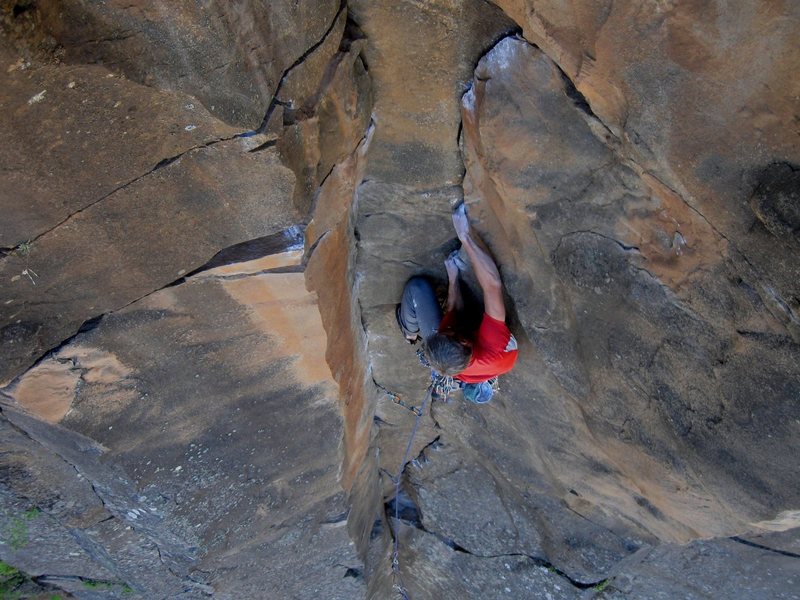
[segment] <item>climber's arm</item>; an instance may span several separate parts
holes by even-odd
[[[483,292],[485,309],[486,314],[500,321],[505,321],[506,313],[504,304],[500,274],[492,258],[480,243],[478,238],[471,230],[463,204],[453,213],[453,221],[456,232],[472,264],[474,272]]]
[[[458,280],[459,271],[454,258],[449,257],[445,262],[445,266],[448,276],[448,294],[446,308],[446,313],[455,310],[457,311],[463,309],[463,301]]]

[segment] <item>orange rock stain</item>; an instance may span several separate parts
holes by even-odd
[[[307,291],[305,287],[305,279],[303,273],[269,273],[240,279],[222,281],[222,286],[231,297],[249,309],[253,321],[259,330],[276,341],[277,348],[276,355],[294,357],[293,368],[299,382],[309,386],[321,384],[330,386],[333,391],[335,386],[331,372],[325,359],[327,341],[317,305],[316,295]]]

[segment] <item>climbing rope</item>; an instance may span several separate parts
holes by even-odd
[[[407,592],[402,580],[399,563],[399,529],[398,525],[399,521],[399,498],[402,474],[409,460],[411,451],[421,418],[425,411],[428,403],[432,396],[433,390],[433,384],[428,386],[425,397],[419,409],[415,411],[415,419],[404,455],[399,469],[397,474],[394,478],[395,488],[395,498],[394,521],[392,524],[393,536],[392,571],[397,580],[396,589],[404,600],[409,600]]]
[[[431,369],[431,380],[422,403],[419,409],[411,409],[415,415],[415,419],[402,461],[397,474],[393,479],[395,486],[395,494],[394,521],[392,525],[393,538],[392,571],[397,581],[395,588],[403,600],[410,600],[402,579],[399,561],[399,518],[400,490],[403,472],[410,459],[410,455],[421,418],[425,411],[429,402],[435,399],[448,403],[450,394],[460,387],[460,383],[451,376],[440,375]],[[430,368],[429,364],[422,351],[417,351],[421,363]]]

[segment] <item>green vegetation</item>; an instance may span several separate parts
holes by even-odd
[[[90,579],[84,579],[82,582],[84,587],[88,589],[109,589],[113,587],[113,584],[106,582],[98,580]]]
[[[610,583],[610,579],[605,579],[596,584],[592,589],[597,592],[601,592],[606,589],[606,588]]]
[[[29,530],[27,522],[19,517],[12,518],[12,520],[8,528],[7,535],[9,544],[15,551],[25,547],[29,541]]]
[[[3,536],[12,549],[17,550],[25,547],[29,542],[29,528],[28,523],[36,519],[42,512],[36,507],[32,507],[21,514],[12,518]]]
[[[23,513],[23,516],[26,520],[31,521],[33,520],[41,514],[41,511],[36,507],[32,507]]]
[[[18,245],[15,249],[15,253],[19,256],[26,256],[30,253],[31,245],[31,241],[27,241]]]
[[[85,588],[93,590],[104,590],[121,589],[122,594],[132,594],[133,590],[127,583],[114,581],[108,581],[92,579],[82,579],[82,583]]]
[[[0,600],[14,600],[20,596],[15,591],[27,581],[27,577],[17,569],[0,560]]]
[[[24,597],[29,597],[30,587],[38,588],[43,592],[52,590],[52,586],[47,586],[43,588],[22,571],[0,560],[0,600],[20,600]],[[38,507],[32,507],[18,514],[8,521],[2,537],[2,543],[8,544],[14,551],[24,547],[30,542],[29,523],[38,518],[42,513]],[[82,586],[88,590],[117,590],[126,595],[133,593],[133,589],[127,583],[118,581],[109,581],[86,578],[82,580]],[[45,597],[51,600],[61,600],[64,596],[58,592]],[[37,598],[46,596],[36,595]]]

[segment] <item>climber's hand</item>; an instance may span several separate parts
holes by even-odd
[[[457,279],[459,272],[459,268],[455,256],[451,254],[444,262],[448,277],[448,281],[453,281]]]
[[[452,220],[457,237],[463,242],[469,237],[470,225],[467,217],[465,204],[462,202],[454,211],[452,215]]]

